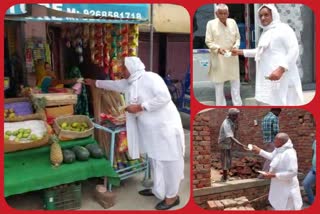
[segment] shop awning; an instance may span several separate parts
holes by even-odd
[[[14,5],[7,10],[6,13],[5,20],[20,21],[62,22],[95,23],[142,23],[149,22],[150,16],[150,4],[64,4],[60,4],[22,4]]]

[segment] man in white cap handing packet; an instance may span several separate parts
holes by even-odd
[[[86,84],[100,88],[125,93],[126,111],[126,124],[129,154],[132,159],[139,158],[141,153],[146,153],[151,160],[151,171],[153,175],[153,188],[139,191],[139,194],[145,196],[155,196],[161,200],[154,208],[158,210],[167,210],[179,204],[180,200],[178,195],[180,182],[184,177],[184,154],[185,148],[184,133],[180,116],[178,111],[172,100],[168,89],[162,78],[156,73],[145,71],[145,66],[138,57],[125,57],[124,79],[118,80],[99,80],[85,79]]]

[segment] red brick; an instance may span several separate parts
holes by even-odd
[[[200,141],[204,138],[201,136],[195,136],[195,139],[194,140],[196,141]]]
[[[203,130],[203,127],[201,126],[194,126],[194,130],[199,131]]]
[[[215,202],[219,210],[223,210],[224,208],[223,202],[222,204],[221,201],[218,200],[216,201]]]
[[[194,119],[194,121],[198,122],[203,120],[202,119],[202,118],[198,116],[197,115]]]
[[[202,119],[202,121],[206,121],[206,122],[210,121],[210,117],[208,116],[204,116],[200,119]]]
[[[200,144],[198,145],[203,146],[210,146],[210,141],[202,141],[198,143]]]
[[[217,206],[215,202],[216,201],[207,201],[208,207],[210,210],[218,210]]]
[[[211,136],[203,136],[203,140],[208,141],[212,140],[211,139]]]
[[[200,131],[200,135],[203,136],[209,136],[210,134],[210,132],[208,131]]]

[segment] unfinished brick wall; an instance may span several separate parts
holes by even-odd
[[[315,133],[315,125],[313,121],[313,115],[307,111],[300,109],[283,109],[279,117],[280,125],[280,131],[288,133],[292,141],[297,152],[300,172],[305,173],[310,169],[311,165],[313,136]],[[263,118],[269,111],[269,109],[260,109],[242,109],[240,113],[238,124],[238,129],[236,137],[238,140],[244,144],[255,144],[260,147],[263,147],[262,140],[261,122]],[[205,113],[210,119],[208,122],[211,129],[211,148],[212,154],[218,152],[219,153],[217,141],[221,124],[226,117],[228,109],[214,109]],[[252,153],[244,152],[240,147],[234,147],[235,152],[241,155],[252,155]],[[254,120],[257,120],[258,125],[254,125]],[[195,135],[199,137],[198,133]]]
[[[207,202],[208,201],[214,200],[218,200],[234,198],[245,196],[250,201],[251,201],[265,195],[269,192],[269,184],[264,185],[266,186],[258,186],[250,188],[233,190],[233,191],[220,192],[215,194],[202,195],[196,196],[194,198],[196,204],[205,209],[209,209]],[[258,209],[267,205],[267,195],[266,197],[256,201],[252,203],[253,206],[257,209]]]
[[[211,210],[254,210],[254,209],[247,198],[244,196],[242,196],[242,197],[226,199],[218,200],[213,200],[207,201],[208,209]]]
[[[192,135],[193,143],[193,189],[197,188],[210,187],[211,185],[210,175],[211,163],[211,146],[212,138],[211,140],[210,116],[211,112],[206,112],[208,113],[203,113],[199,114],[194,118],[193,129],[193,137]]]

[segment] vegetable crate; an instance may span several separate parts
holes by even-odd
[[[47,117],[47,121],[49,124],[53,124],[54,119],[61,116],[69,116],[74,114],[74,106],[72,105],[65,105],[61,106],[50,106],[45,108],[45,112]]]
[[[8,98],[4,100],[4,106],[5,110],[4,121],[7,122],[16,122],[30,120],[46,120],[46,116],[44,112],[40,110],[36,109],[35,108],[35,113],[32,105],[32,101],[27,97],[20,97],[18,98]],[[7,109],[8,110],[12,108],[14,116],[12,117],[6,117],[11,112],[6,113]]]
[[[49,210],[72,210],[79,209],[81,206],[81,183],[75,182],[77,183],[66,184],[68,185],[62,185],[50,188],[45,190],[44,193],[44,209]]]
[[[53,128],[58,137],[60,141],[75,139],[88,137],[92,135],[93,135],[93,128],[94,130],[93,124],[89,117],[84,115],[73,115],[69,116],[61,116],[55,119],[53,123]],[[67,122],[71,124],[75,122],[80,123],[85,123],[88,125],[88,129],[85,130],[81,132],[77,131],[73,131],[67,130],[62,129],[60,125],[64,122]]]

